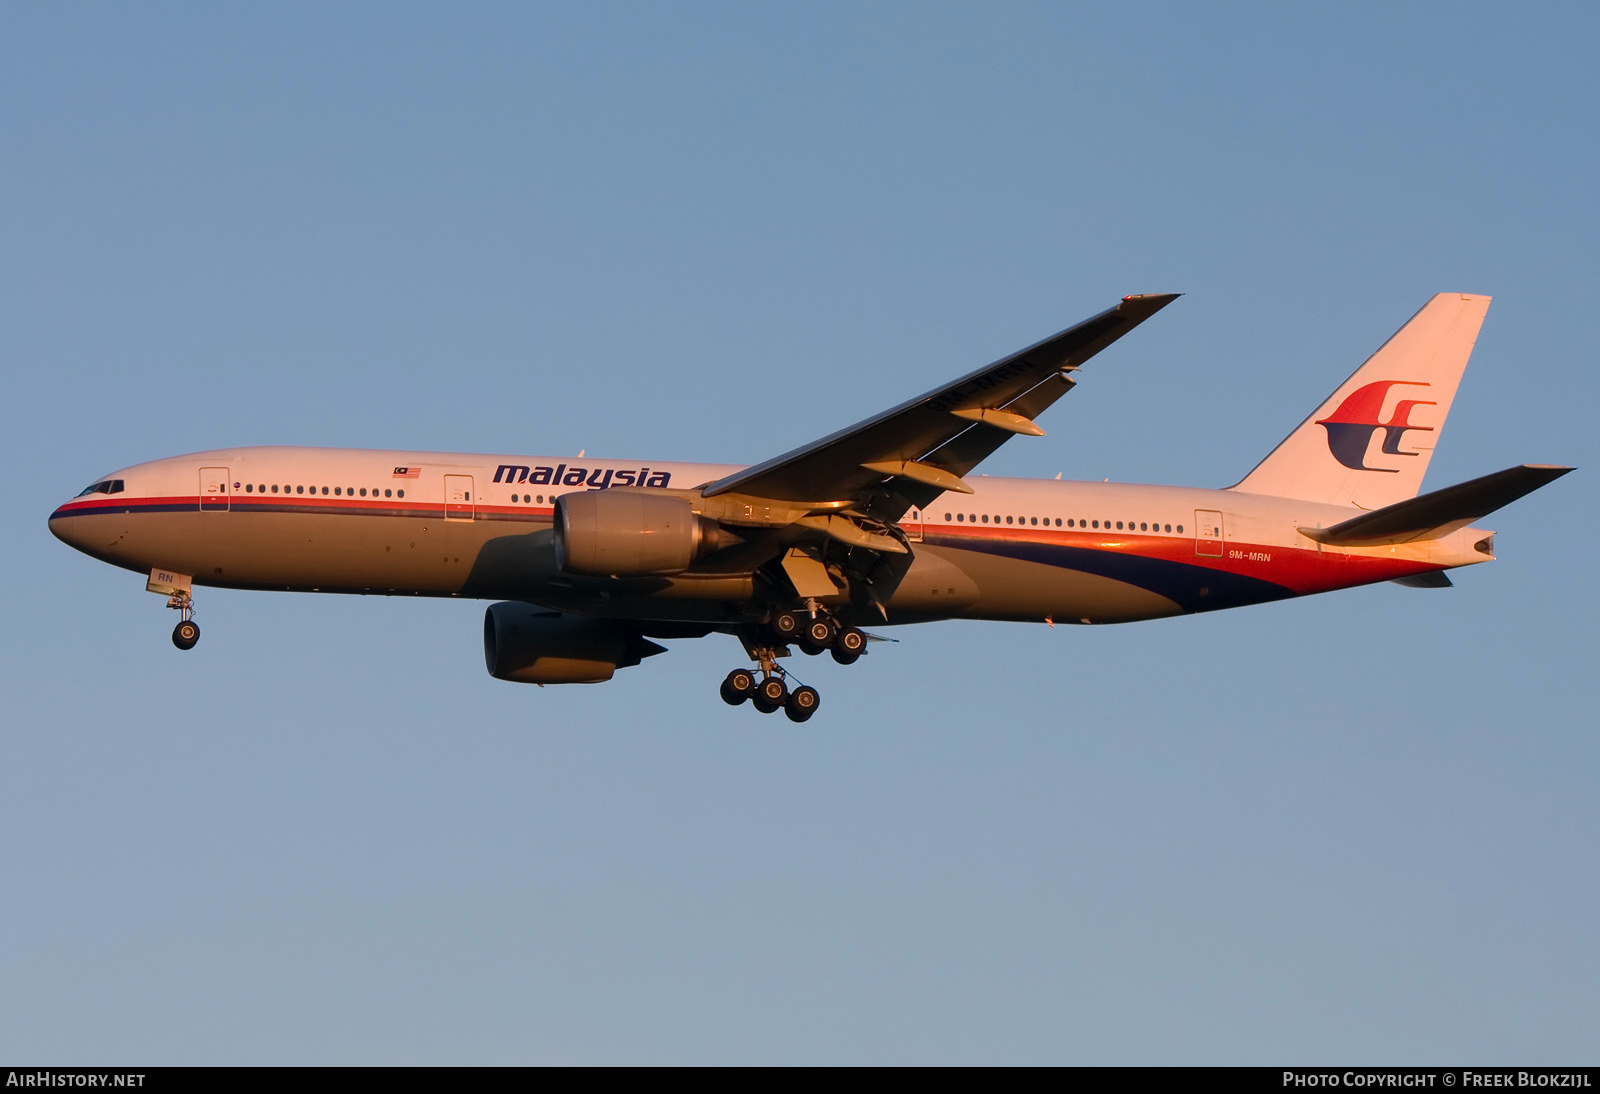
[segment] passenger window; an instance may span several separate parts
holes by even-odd
[[[321,488],[321,493],[326,496],[329,492],[329,488],[325,486]]]
[[[392,497],[392,492],[388,489],[384,489],[384,497]]]
[[[1182,534],[1184,530],[1182,525],[1180,524],[1176,526],[1176,533]]]
[[[397,490],[397,497],[404,498],[405,494],[403,489]]]
[[[341,495],[341,488],[335,487],[333,491],[334,495]]]
[[[1009,515],[1005,517],[1005,522],[1008,524],[1012,524],[1013,518]]]
[[[945,521],[948,522],[952,520],[952,514],[947,512],[944,516]]]
[[[1147,526],[1145,523],[1141,522],[1140,526],[1140,530],[1143,531],[1147,530]]]
[[[988,513],[982,516],[982,522],[987,523],[989,519]]]
[[[296,493],[304,493],[304,489],[303,486],[296,486]]]

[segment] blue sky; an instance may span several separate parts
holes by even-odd
[[[0,1057],[49,1062],[1447,1062],[1592,1062],[1600,1034],[1595,694],[1594,299],[1597,283],[1595,11],[1586,5],[1080,8],[1046,5],[58,6],[0,11],[0,351],[8,551],[0,745]],[[741,658],[731,639],[689,641],[600,687],[530,689],[488,679],[479,653],[481,605],[205,591],[200,648],[178,654],[159,598],[48,536],[48,511],[103,470],[225,444],[281,443],[757,461],[855,420],[1099,311],[1125,292],[1189,294],[1089,366],[1037,441],[1008,444],[985,471],[1218,486],[1234,482],[1435,291],[1496,296],[1425,485],[1436,487],[1526,461],[1583,469],[1494,517],[1501,561],[1463,573],[1449,592],[1377,587],[1211,616],[1094,630],[977,623],[917,627],[852,668],[807,663],[825,705],[803,729],[722,706],[715,685]]]

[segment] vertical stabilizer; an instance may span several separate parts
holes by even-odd
[[[1348,379],[1233,490],[1374,509],[1416,496],[1490,301],[1489,296],[1449,293],[1436,295]]]

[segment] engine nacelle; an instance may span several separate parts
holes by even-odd
[[[694,560],[738,540],[713,521],[694,513],[687,498],[640,491],[611,489],[562,494],[555,503],[554,533],[558,563],[563,570],[576,574],[630,576],[684,572]]]
[[[500,602],[487,607],[484,626],[484,652],[489,675],[502,680],[537,684],[594,683],[610,680],[617,668],[636,666],[645,657],[665,652],[665,648],[646,639],[623,624],[607,620],[554,612],[517,602]]]

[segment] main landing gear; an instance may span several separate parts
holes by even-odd
[[[819,611],[808,613],[796,610],[780,610],[774,614],[769,626],[774,636],[782,643],[796,642],[807,655],[817,655],[828,650],[836,662],[846,665],[853,663],[865,652],[866,636],[856,627],[840,624],[830,616]]]
[[[756,710],[767,715],[782,708],[789,720],[799,723],[806,721],[814,714],[820,704],[819,692],[806,684],[789,691],[787,684],[787,673],[775,664],[776,650],[758,650],[762,675],[758,684],[755,672],[742,668],[733,670],[722,683],[721,696],[730,705],[740,705],[749,699]]]
[[[788,655],[787,643],[793,642],[809,655],[817,655],[827,649],[838,663],[848,665],[865,653],[866,635],[857,628],[840,624],[829,615],[815,609],[809,612],[781,610],[774,614],[767,628],[776,643],[760,645],[747,641],[746,647],[759,669],[735,669],[721,682],[721,696],[726,703],[737,707],[748,700],[760,713],[773,713],[782,708],[789,719],[797,723],[809,720],[820,704],[820,697],[815,688],[803,684],[791,691],[788,686],[789,674],[778,663],[779,657]]]

